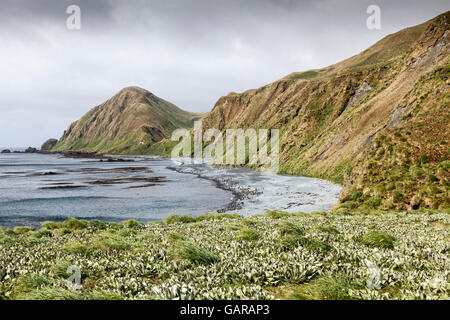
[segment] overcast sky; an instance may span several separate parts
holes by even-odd
[[[186,110],[193,111],[210,111],[219,97],[231,92],[240,92],[272,82],[292,72],[324,67],[359,53],[383,37],[398,30],[424,22],[450,9],[449,0],[385,0],[318,0],[312,1],[290,0],[149,0],[145,1],[91,0],[0,0],[0,147],[13,146],[39,146],[49,137],[59,138],[66,127],[93,107],[100,104],[124,87],[135,85],[142,87]],[[381,30],[370,30],[366,27],[367,7],[376,3],[381,9]],[[81,9],[81,30],[67,30],[67,6],[77,4]]]

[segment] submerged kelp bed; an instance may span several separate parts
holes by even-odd
[[[449,299],[450,214],[442,211],[430,211],[419,213],[357,213],[341,215],[328,213],[298,214],[271,211],[263,215],[246,218],[235,215],[210,214],[198,217],[170,216],[162,223],[143,224],[132,220],[121,224],[69,219],[63,223],[47,222],[38,230],[26,227],[12,229],[0,228],[0,299],[290,299]],[[71,275],[67,270],[73,264],[81,269],[81,290],[70,290],[66,281]]]

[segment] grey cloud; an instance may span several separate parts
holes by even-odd
[[[276,80],[292,72],[327,66],[360,52],[386,35],[427,20],[449,9],[448,0],[420,1],[401,1],[376,0],[382,11],[382,31],[369,31],[366,27],[366,8],[373,0],[321,0],[311,1],[289,0],[160,0],[156,1],[86,0],[0,0],[0,112],[0,146],[37,146],[48,137],[59,137],[67,125],[81,116],[92,107],[101,103],[125,86],[136,85],[143,87],[183,108],[193,111],[209,111],[219,97],[233,91],[238,92],[257,87]],[[78,4],[82,11],[82,30],[69,32],[65,26],[67,5]]]

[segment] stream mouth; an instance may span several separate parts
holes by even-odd
[[[281,210],[289,212],[306,212],[330,210],[338,201],[341,187],[324,180],[280,175],[241,168],[217,167],[204,164],[192,164],[151,157],[132,157],[133,161],[115,162],[104,162],[74,158],[67,158],[52,154],[9,154],[0,156],[0,225],[9,227],[29,225],[38,227],[45,220],[60,221],[70,217],[82,219],[99,219],[107,221],[122,221],[128,219],[136,219],[144,222],[159,221],[172,214],[180,214],[194,216],[210,212],[237,213],[245,216],[262,213],[266,210]]]

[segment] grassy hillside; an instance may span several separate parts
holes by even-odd
[[[403,30],[387,37],[358,55],[327,68],[292,74],[264,87],[239,94],[233,93],[219,99],[214,108],[203,121],[204,128],[217,128],[223,131],[228,128],[276,128],[281,130],[281,173],[319,177],[344,184],[346,188],[343,192],[341,210],[358,207],[394,209],[449,208],[449,149],[450,137],[449,83],[450,65],[448,41],[449,37],[450,13],[448,12],[424,24]]]
[[[150,146],[170,136],[173,130],[180,128],[190,128],[193,124],[193,120],[197,115],[182,110],[170,103],[157,97],[146,90],[136,87],[130,87],[124,89],[103,104],[91,110],[78,121],[73,123],[65,132],[52,151],[73,150],[92,151],[104,153],[131,154],[139,154],[148,153]]]
[[[358,55],[323,69],[292,74],[271,84],[239,94],[232,93],[219,99],[213,109],[203,120],[203,129],[216,128],[224,131],[230,128],[280,128],[280,161],[281,173],[325,178],[345,185],[341,198],[342,204],[335,209],[343,211],[354,208],[410,209],[425,208],[450,208],[449,160],[450,144],[449,76],[450,72],[449,41],[450,11],[432,20],[388,36]],[[71,125],[53,150],[72,149],[127,154],[153,154],[169,156],[176,143],[167,139],[175,128],[191,128],[194,115],[183,111],[141,89],[127,88],[101,106],[92,110],[79,121]]]

